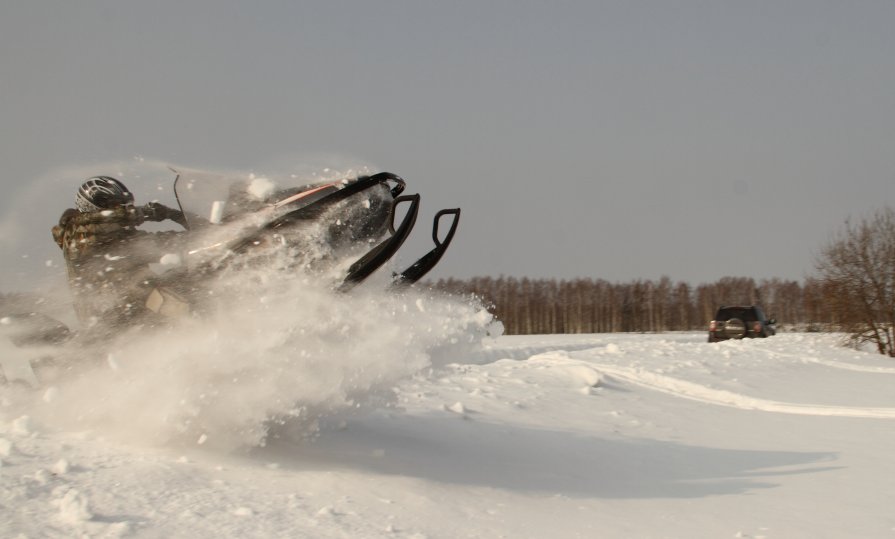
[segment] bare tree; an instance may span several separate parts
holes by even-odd
[[[892,332],[895,321],[895,212],[889,207],[856,224],[847,221],[844,230],[823,249],[816,262],[816,267],[820,274],[824,299],[831,309],[836,323],[848,332],[852,344],[873,343],[880,353],[895,357],[895,339]]]

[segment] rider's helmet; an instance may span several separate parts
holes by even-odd
[[[76,206],[80,212],[90,212],[111,209],[118,206],[133,204],[135,199],[132,194],[123,183],[114,178],[106,176],[96,176],[85,181],[78,190],[76,197]]]

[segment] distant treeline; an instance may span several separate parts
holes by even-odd
[[[714,283],[692,286],[683,282],[673,282],[666,276],[657,281],[637,280],[626,283],[611,283],[604,280],[584,278],[569,280],[502,277],[479,277],[466,280],[443,279],[431,284],[437,289],[460,295],[473,295],[482,298],[491,311],[504,325],[506,334],[546,334],[624,332],[652,332],[706,329],[719,305],[758,304],[781,324],[806,327],[831,323],[830,313],[824,311],[823,288],[818,281],[809,279],[802,283],[777,279],[765,279],[758,282],[751,278],[725,277]]]

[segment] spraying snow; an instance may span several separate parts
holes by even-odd
[[[399,381],[437,364],[440,357],[449,357],[478,343],[489,329],[490,316],[479,306],[418,290],[395,296],[372,288],[344,296],[320,287],[316,279],[265,275],[266,282],[256,282],[261,273],[240,274],[240,280],[255,280],[249,293],[220,303],[221,310],[204,319],[193,319],[158,332],[126,332],[114,340],[70,357],[72,367],[57,375],[46,402],[35,413],[48,424],[98,429],[147,443],[196,443],[227,450],[263,445],[272,432],[278,436],[311,436],[316,430],[318,420],[387,404],[394,397],[391,388]]]

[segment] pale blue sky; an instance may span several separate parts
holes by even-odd
[[[696,284],[731,275],[800,279],[812,271],[813,256],[848,217],[861,217],[895,199],[895,1],[646,1],[588,2],[458,1],[176,1],[4,2],[0,8],[0,161],[7,195],[0,203],[4,249],[31,253],[28,259],[4,257],[4,280],[34,274],[46,259],[59,256],[48,232],[83,175],[115,173],[107,163],[132,163],[135,156],[185,166],[256,170],[292,160],[356,162],[401,174],[422,197],[427,218],[440,206],[462,206],[463,216],[456,242],[433,277],[491,275],[569,278],[579,276],[621,281],[667,276]],[[424,219],[410,248],[424,250],[429,233]]]

